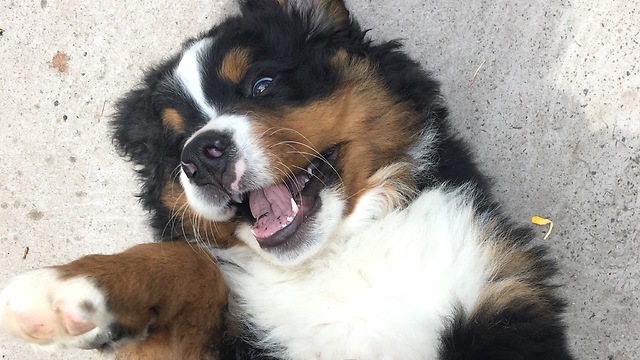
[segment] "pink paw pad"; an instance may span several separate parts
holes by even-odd
[[[15,320],[19,327],[29,336],[35,339],[42,340],[48,340],[52,339],[55,331],[54,327],[50,324],[48,324],[40,318],[28,313],[14,313]]]
[[[61,279],[56,269],[40,269],[21,274],[12,279],[0,293],[0,330],[27,341],[44,346],[91,348],[110,340],[109,326],[113,323],[114,319],[107,309],[105,297],[90,279],[83,277]]]
[[[96,327],[96,325],[88,319],[88,315],[93,314],[89,312],[85,313],[76,313],[63,303],[61,304],[54,305],[54,310],[58,315],[65,329],[69,335],[75,336],[83,334],[90,331]],[[86,308],[91,306],[85,306]]]

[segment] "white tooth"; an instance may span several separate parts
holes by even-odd
[[[306,170],[309,175],[313,175],[313,169],[312,165],[309,165],[307,169]]]
[[[291,223],[293,221],[293,217],[289,216],[287,217],[287,221],[288,223],[287,224]]]
[[[291,200],[291,207],[295,215],[296,214],[297,214],[299,210],[299,208],[294,199],[293,198],[289,199]]]

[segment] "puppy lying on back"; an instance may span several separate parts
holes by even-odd
[[[556,269],[543,248],[530,246],[531,233],[514,225],[499,213],[465,145],[451,134],[437,82],[399,50],[399,44],[370,42],[340,0],[241,0],[241,12],[186,43],[179,54],[149,71],[141,85],[119,101],[113,126],[116,145],[137,167],[142,183],[141,198],[161,242],[137,246],[117,255],[91,255],[66,265],[33,271],[15,277],[0,295],[0,318],[3,329],[28,341],[47,346],[66,346],[114,351],[120,359],[423,359],[571,359],[561,318],[563,304],[549,280]]]

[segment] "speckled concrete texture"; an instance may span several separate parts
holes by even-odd
[[[408,52],[425,65],[442,83],[455,126],[477,152],[479,163],[495,184],[495,192],[515,221],[526,223],[533,214],[554,219],[555,228],[547,243],[563,269],[557,279],[569,303],[567,320],[572,348],[579,359],[636,359],[640,349],[640,196],[640,8],[635,0],[556,0],[428,1],[346,0],[355,16],[377,39],[403,39]],[[69,261],[87,253],[114,253],[133,244],[150,240],[143,212],[132,195],[137,190],[131,166],[117,157],[110,143],[107,124],[114,100],[138,81],[144,69],[178,49],[183,39],[204,30],[234,8],[233,0],[173,1],[22,1],[0,0],[0,175],[0,283],[20,271]],[[48,354],[1,335],[0,359],[100,359],[105,357],[80,350],[66,350]]]

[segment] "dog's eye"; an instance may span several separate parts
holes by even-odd
[[[273,79],[269,77],[263,77],[256,81],[253,86],[252,92],[252,96],[259,96],[264,94],[264,93],[270,85],[272,83]]]

